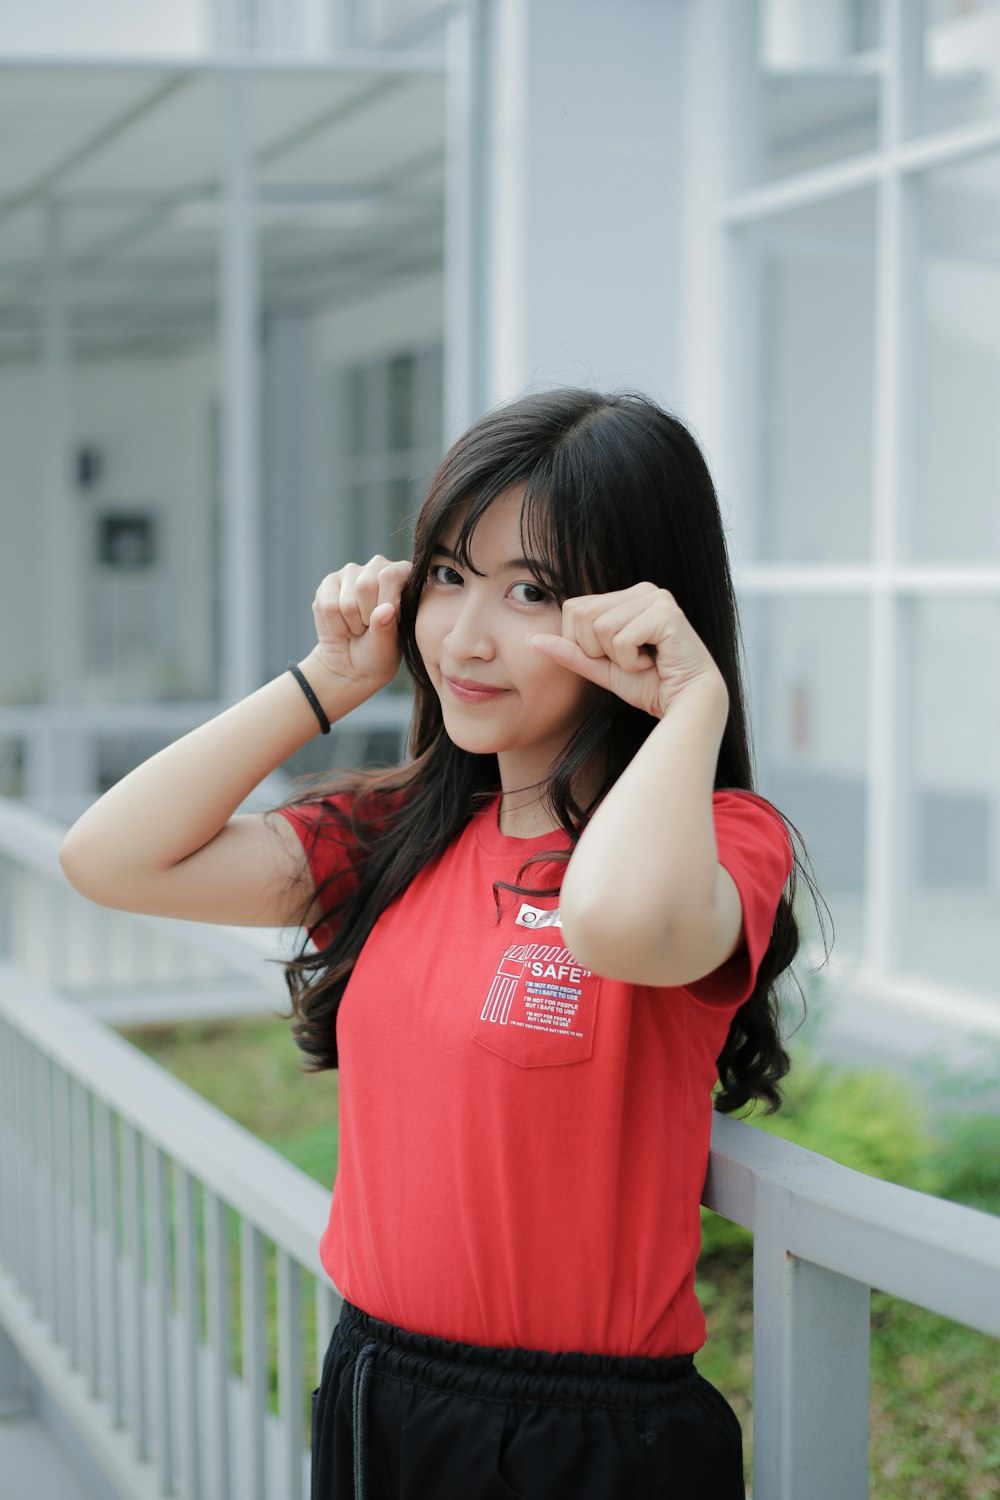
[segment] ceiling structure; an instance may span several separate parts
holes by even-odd
[[[0,69],[0,322],[0,363],[39,358],[46,308],[54,297],[65,301],[74,360],[171,354],[215,343],[222,225],[225,67],[101,65]],[[261,301],[264,313],[337,305],[442,262],[445,142],[444,74],[440,63],[399,55],[384,64],[369,55],[354,66],[344,60],[325,68],[258,65],[249,70]]]

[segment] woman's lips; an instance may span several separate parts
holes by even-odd
[[[509,691],[508,689],[495,688],[488,685],[471,681],[446,677],[445,680],[455,695],[462,700],[471,702],[476,701],[481,702],[493,700]]]

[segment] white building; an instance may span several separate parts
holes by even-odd
[[[729,519],[743,599],[761,784],[802,830],[838,927],[837,956],[885,984],[997,1000],[993,945],[1000,913],[1000,455],[994,411],[1000,376],[996,221],[1000,208],[1000,13],[993,3],[855,0],[478,0],[450,5],[418,0],[189,0],[181,6],[73,5],[9,3],[0,15],[0,87],[6,125],[0,171],[0,452],[0,773],[4,789],[67,810],[193,716],[250,689],[305,647],[314,585],[345,557],[406,550],[406,525],[442,446],[485,406],[529,387],[559,382],[644,388],[687,419],[703,442]]]
[[[1000,498],[1000,6],[989,0],[172,0],[138,6],[122,0],[6,0],[0,29],[0,793],[66,815],[152,748],[276,672],[309,647],[310,601],[319,577],[349,557],[407,550],[406,522],[442,449],[482,409],[528,388],[560,383],[644,389],[687,420],[704,446],[729,525],[742,600],[761,789],[799,826],[835,919],[843,1008],[860,995],[881,1029],[918,1037],[921,1013],[968,1037],[1000,1027]],[[72,1119],[85,1118],[101,1139],[82,1151],[113,1199],[112,1113],[134,1158],[129,1224],[139,1224],[139,1081],[100,1092],[107,1038],[71,1073],[74,1040],[17,1028],[0,963],[3,1125],[25,1143],[42,1098],[54,1225],[72,1247],[36,1264],[44,1236],[0,1216],[0,1248],[93,1385],[115,1395],[174,1335],[120,1353],[86,1325],[87,1274],[106,1310],[136,1292],[141,1232],[110,1254],[96,1219],[81,1272],[72,1257],[75,1188]],[[0,897],[55,865],[0,803]],[[308,1188],[273,1233],[288,1290],[312,1267]],[[26,975],[53,925],[37,891],[29,941],[14,926],[28,908],[0,898],[0,949],[18,946]],[[230,1206],[245,1216],[244,1254],[259,1273],[263,1225],[252,1151]],[[365,754],[406,722],[406,699],[383,702],[339,754]],[[799,1381],[785,1381],[782,1433],[822,1404],[802,1344]],[[221,1265],[223,1146],[214,1141],[201,1183]],[[142,1148],[163,1238],[162,1134],[152,1125]],[[294,1417],[283,1419],[284,1484],[293,1491],[302,1450]],[[170,1487],[167,1376],[159,1381],[160,1491]],[[870,1260],[841,1266],[862,1323]],[[0,1159],[0,1180],[36,1203],[14,1156]],[[205,1352],[194,1313],[183,1336],[189,1373]],[[762,1458],[760,1475],[794,1472],[776,1451]],[[173,1170],[192,1171],[199,1153],[179,1142]],[[282,1378],[294,1383],[301,1349],[286,1348]],[[0,1334],[0,1399],[13,1357]],[[136,1464],[151,1463],[139,1413]],[[774,1235],[773,1290],[787,1257]],[[207,1342],[228,1343],[223,1312]],[[839,1291],[822,1313],[836,1327]]]

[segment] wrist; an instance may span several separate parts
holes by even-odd
[[[327,664],[322,655],[321,648],[317,646],[306,657],[299,660],[297,664],[317,699],[323,712],[331,723],[340,718],[376,693],[383,684],[369,679],[348,678],[337,672]]]
[[[728,721],[730,703],[728,690],[720,673],[714,668],[710,671],[690,679],[681,689],[673,688],[667,693],[661,693],[660,718],[676,718],[690,714],[699,717],[708,724],[716,724],[720,738]]]

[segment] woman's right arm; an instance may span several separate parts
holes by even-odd
[[[120,909],[238,925],[297,925],[305,920],[315,891],[300,841],[285,818],[271,814],[235,815],[235,810],[254,788],[318,732],[316,714],[292,674],[287,672],[141,764],[96,801],[68,832],[59,857],[71,885],[95,902]],[[319,641],[300,666],[332,724],[391,681],[399,665],[398,601],[411,565],[376,557],[362,568],[352,564],[323,580],[313,606]]]

